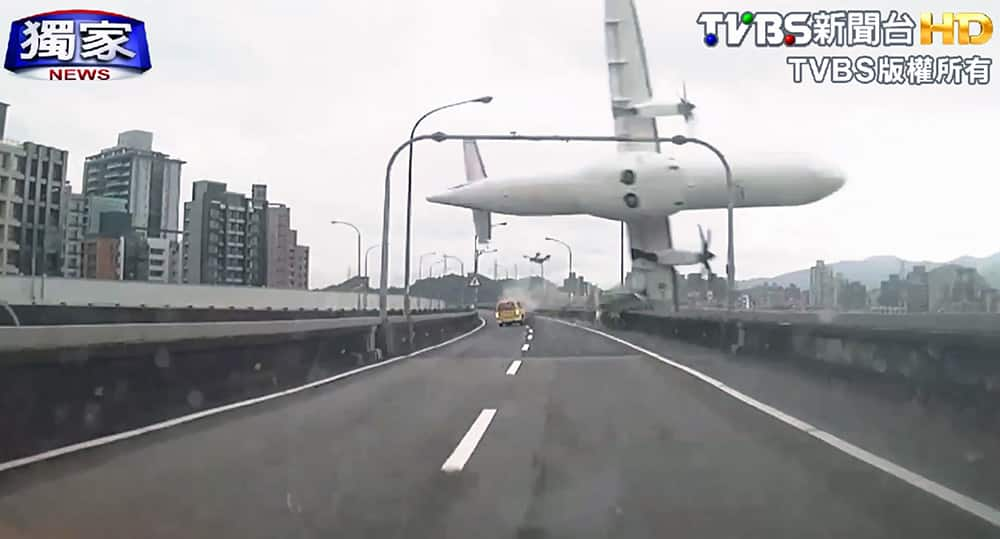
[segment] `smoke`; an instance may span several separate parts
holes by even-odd
[[[519,302],[528,312],[546,308],[560,307],[565,304],[565,294],[559,291],[555,287],[549,286],[547,297],[543,292],[540,285],[534,284],[528,281],[518,281],[505,284],[501,290],[500,300],[511,300]]]

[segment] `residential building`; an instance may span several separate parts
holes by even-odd
[[[124,256],[125,248],[123,239],[114,237],[90,236],[83,241],[83,278],[93,279],[122,280],[124,272]]]
[[[826,265],[823,260],[817,260],[816,265],[810,269],[810,274],[809,307],[817,309],[832,309],[836,304],[836,284],[832,267]]]
[[[267,212],[267,286],[277,288],[293,288],[308,289],[308,247],[297,245],[297,232],[290,227],[290,210],[286,205],[273,203],[268,205]]]
[[[899,274],[892,274],[887,281],[881,281],[880,286],[880,293],[878,299],[878,305],[883,307],[904,308],[905,293],[904,290],[905,286],[905,282],[901,280]]]
[[[62,201],[66,183],[66,167],[68,152],[60,149],[31,142],[20,142],[4,139],[7,104],[0,103],[0,273],[7,274],[61,275],[61,237]]]
[[[87,196],[82,194],[70,193],[67,198],[67,205],[64,213],[63,230],[63,276],[79,278],[84,276],[83,265],[83,244],[87,237],[97,235],[101,230],[101,216],[110,213],[126,213],[127,201],[123,199],[94,196]]]
[[[254,286],[265,286],[267,282],[268,253],[267,248],[267,201],[265,185],[252,185],[251,196],[227,191],[226,184],[222,182],[202,180],[194,182],[192,200],[184,204],[184,233],[182,259],[182,278],[184,283],[203,284],[220,284]]]
[[[308,289],[309,261],[309,247],[295,244],[294,249],[294,253],[292,259],[292,271],[290,277],[290,288],[303,289]]]
[[[906,307],[908,312],[928,312],[930,309],[930,299],[929,274],[924,265],[915,265],[906,277],[905,300]]]
[[[858,281],[849,281],[845,279],[838,285],[837,305],[838,309],[844,311],[862,311],[867,309],[869,304],[867,287],[862,283]]]
[[[148,267],[148,275],[147,280],[154,282],[169,283],[179,283],[181,272],[180,244],[173,239],[147,237],[145,241],[148,249],[148,253],[145,261]]]
[[[102,196],[127,200],[127,211],[132,215],[132,227],[155,238],[164,232],[177,230],[180,199],[180,178],[183,161],[152,149],[153,133],[135,130],[119,133],[116,146],[102,150],[97,154],[86,157],[83,174],[83,195]]]

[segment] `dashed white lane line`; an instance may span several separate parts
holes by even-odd
[[[526,352],[529,350],[530,346],[530,344],[528,343],[526,343],[522,345],[521,350],[522,352]]]
[[[462,470],[472,455],[494,417],[496,413],[497,409],[483,409],[477,418],[456,447],[452,453],[444,463],[440,469],[445,472],[457,472]]]
[[[533,334],[529,333],[526,338],[530,341],[533,340]]]
[[[960,493],[910,470],[852,444],[809,423],[781,411],[732,388],[720,381],[692,368],[669,359],[656,353],[609,334],[590,328],[556,319],[548,319],[561,324],[578,328],[604,337],[638,351],[686,373],[710,385],[747,405],[752,407],[845,453],[874,467],[994,525],[1000,528],[1000,510]]]
[[[506,372],[506,375],[511,376],[515,375],[523,362],[520,360],[514,360],[510,365]]]

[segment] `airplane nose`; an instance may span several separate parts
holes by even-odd
[[[447,193],[440,193],[426,197],[426,200],[433,203],[441,203],[443,204],[448,202]]]
[[[823,188],[829,193],[834,193],[843,187],[846,182],[846,174],[841,167],[832,163],[824,163],[814,167],[814,176]]]
[[[462,206],[468,202],[469,195],[468,194],[469,190],[467,186],[463,186],[459,188],[454,188],[428,196],[426,200],[433,203]]]

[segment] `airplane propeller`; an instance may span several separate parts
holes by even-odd
[[[694,118],[694,110],[696,107],[692,102],[688,100],[686,88],[686,81],[682,83],[682,93],[680,96],[680,113],[684,118],[685,122],[690,124]]]
[[[698,225],[699,236],[701,241],[701,248],[700,261],[703,265],[708,275],[713,275],[709,261],[713,259],[716,255],[710,251],[711,235],[711,229],[707,230],[707,234],[702,228],[701,225]]]

